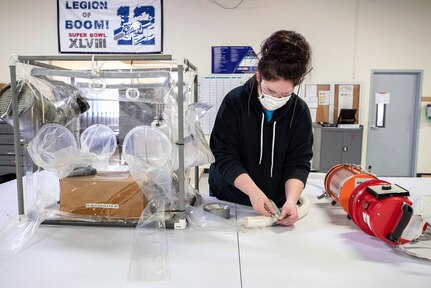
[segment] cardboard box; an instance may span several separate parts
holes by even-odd
[[[116,172],[98,172],[96,175],[90,176],[66,177],[60,180],[60,211],[68,212],[79,215],[84,215],[101,217],[133,219],[139,218],[148,201],[136,182],[128,171],[120,171]]]

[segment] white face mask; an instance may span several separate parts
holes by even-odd
[[[262,95],[259,97],[258,98],[264,108],[271,111],[276,110],[286,104],[289,100],[291,96],[284,97],[278,98],[267,94],[262,92]]]

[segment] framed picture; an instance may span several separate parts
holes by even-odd
[[[102,53],[162,53],[163,49],[163,4],[162,0],[118,0],[96,1],[81,1],[57,0],[58,20],[58,44],[60,53],[89,53],[93,54]]]

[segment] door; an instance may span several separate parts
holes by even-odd
[[[416,176],[417,151],[421,92],[423,71],[399,70],[372,70],[371,83],[371,90],[369,112],[366,164],[367,169],[378,176]]]

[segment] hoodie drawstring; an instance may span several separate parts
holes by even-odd
[[[276,123],[278,122],[274,121],[273,130],[272,147],[271,164],[271,173],[270,175],[272,179],[273,171],[274,155],[275,136],[276,128]]]
[[[262,115],[261,127],[260,136],[260,154],[259,165],[261,164],[263,151],[263,132],[264,122],[265,116],[263,112]]]
[[[270,175],[272,179],[273,173],[274,155],[275,138],[276,128],[276,121],[274,121],[273,128],[272,146],[271,157],[271,168]],[[259,165],[261,164],[263,155],[263,134],[264,122],[265,116],[263,112],[262,115],[261,127],[260,136],[260,152]]]

